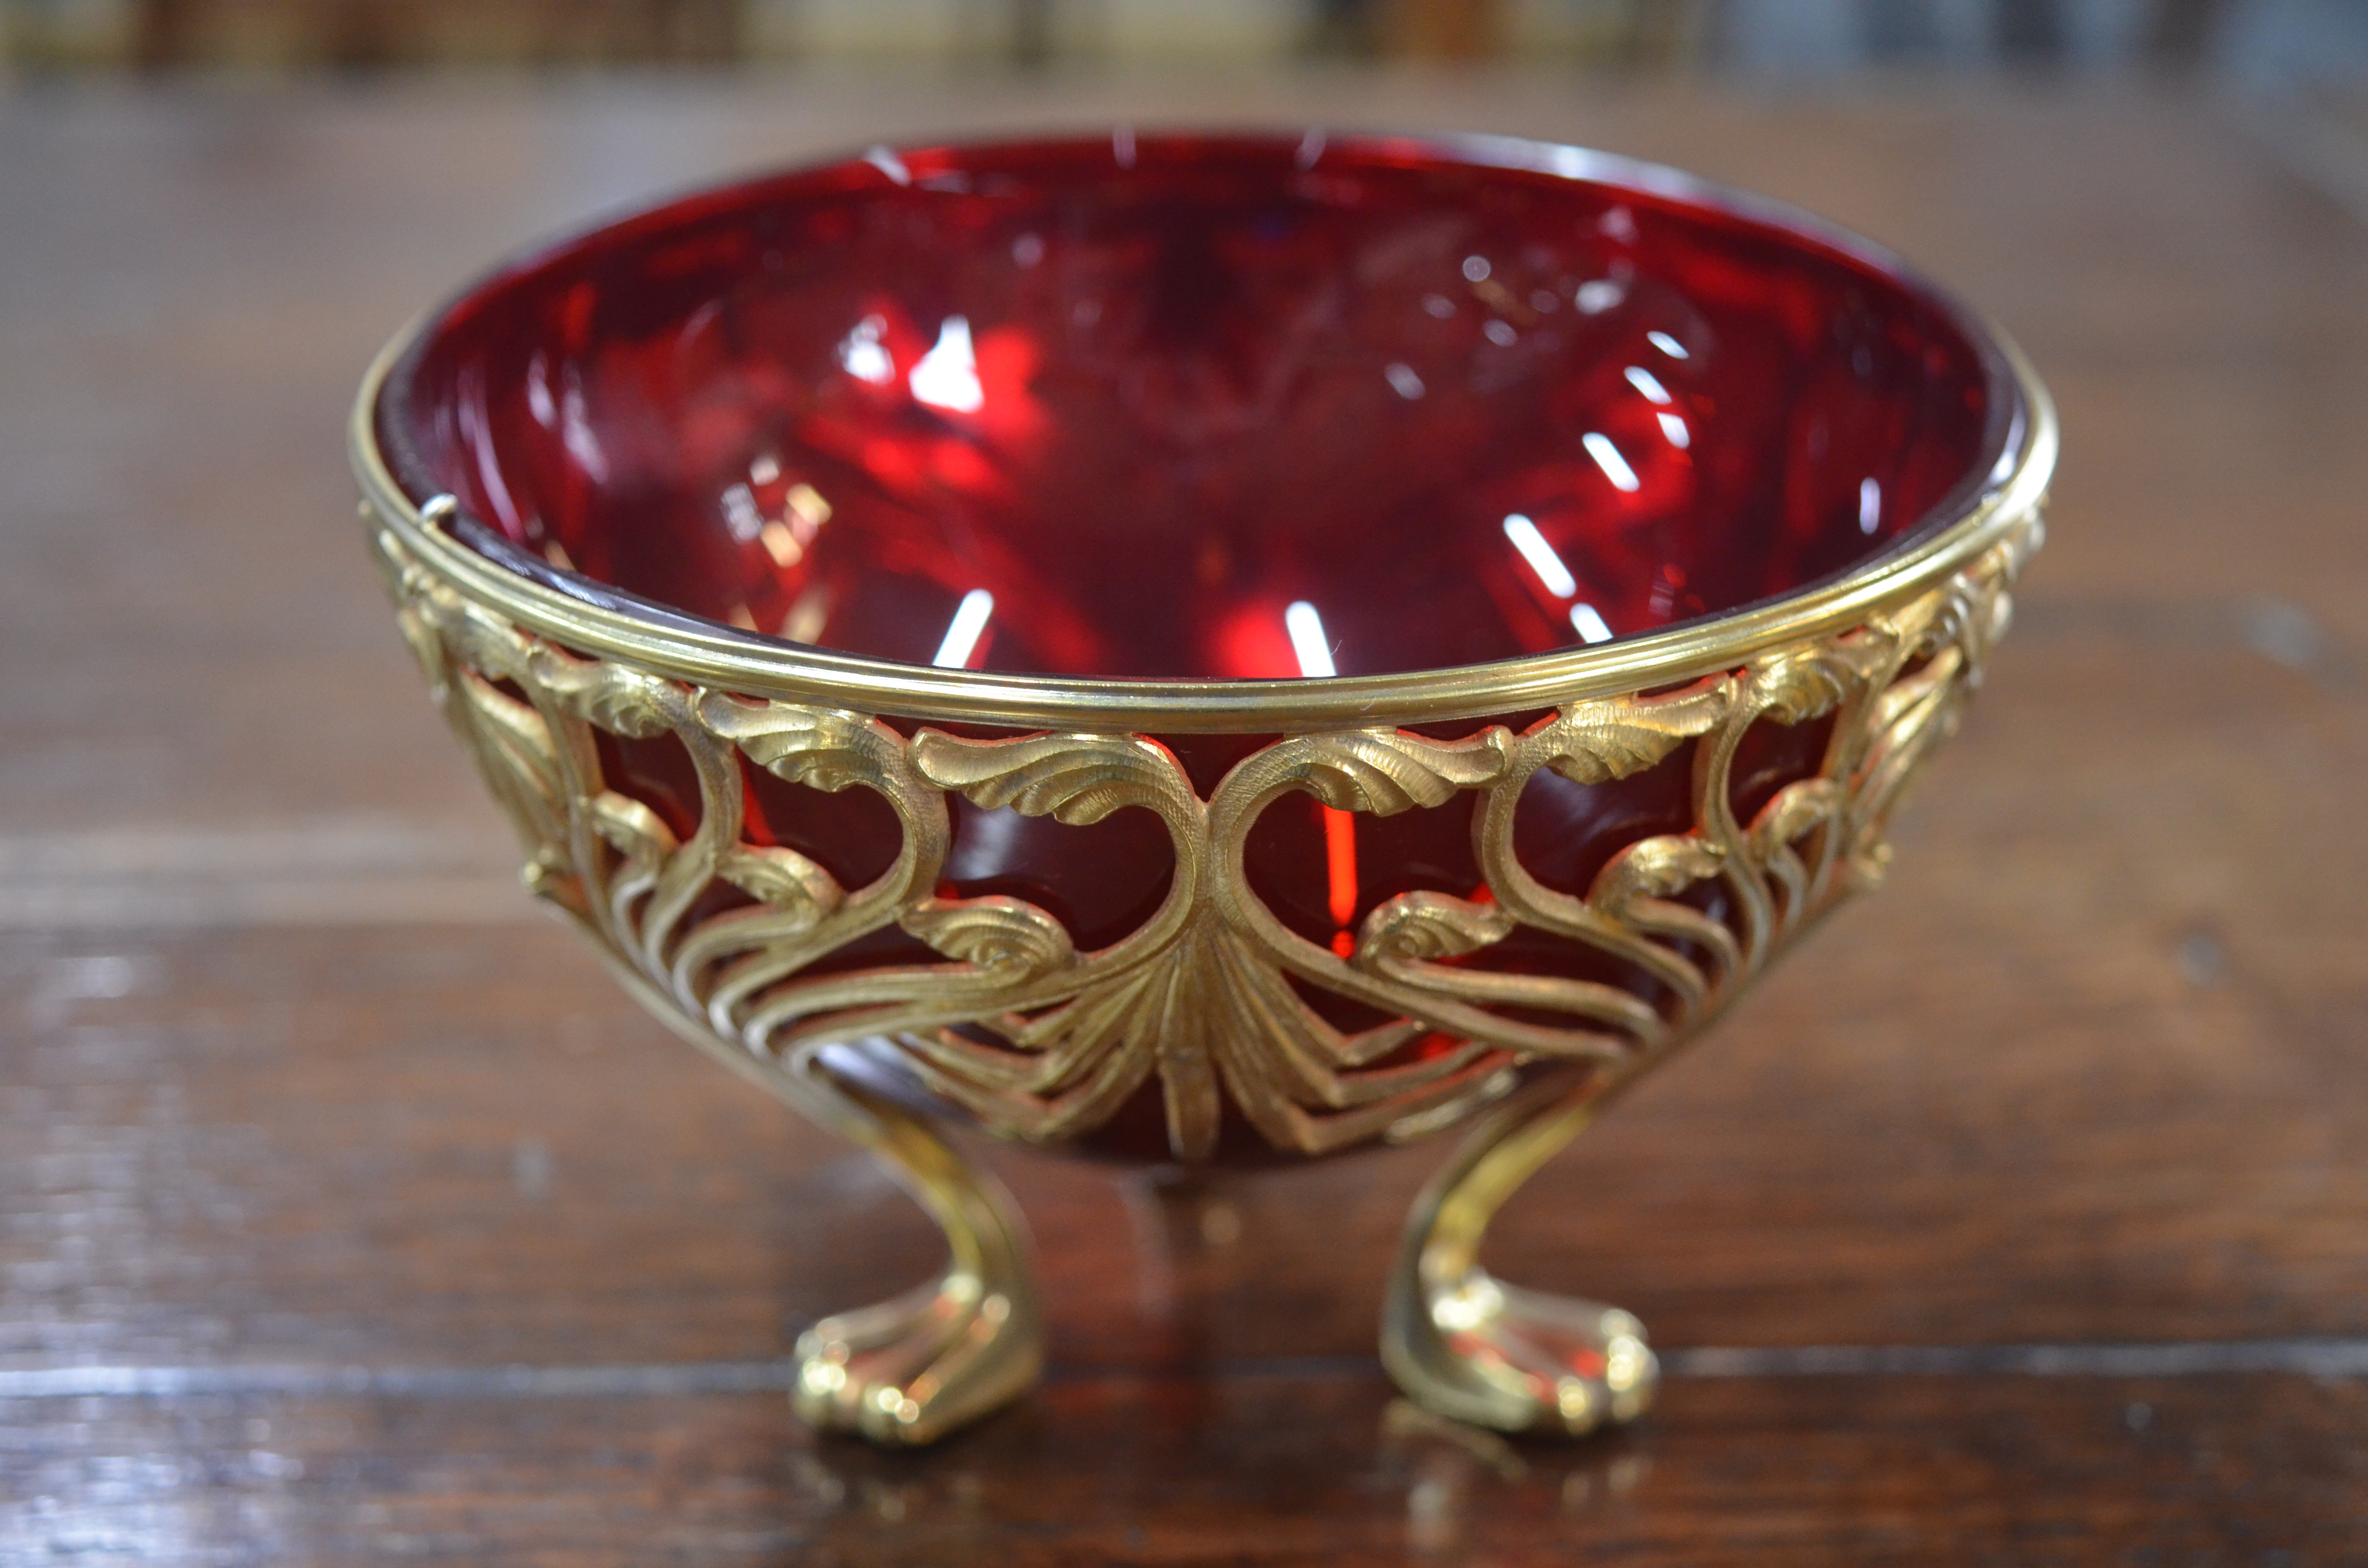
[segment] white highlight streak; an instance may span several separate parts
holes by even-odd
[[[1674,337],[1663,331],[1656,330],[1647,333],[1647,340],[1667,355],[1680,360],[1690,358],[1689,351]]]
[[[546,366],[544,357],[540,352],[531,358],[527,374],[527,392],[529,410],[536,422],[548,430],[557,423],[557,411],[546,381]]]
[[[1671,395],[1661,382],[1648,370],[1639,366],[1629,366],[1624,372],[1625,378],[1637,391],[1656,404],[1669,404],[1672,401]]]
[[[1859,490],[1859,524],[1861,533],[1872,536],[1876,530],[1881,519],[1882,499],[1880,483],[1872,476],[1862,479]]]
[[[840,346],[838,355],[841,365],[848,373],[874,385],[886,385],[894,377],[894,362],[881,341],[886,327],[885,318],[874,313],[862,319]]]
[[[913,396],[919,402],[953,412],[973,414],[984,404],[983,390],[978,380],[969,324],[963,315],[952,315],[944,319],[937,344],[915,366],[907,379]]]
[[[744,545],[757,540],[761,532],[764,522],[750,488],[745,484],[733,484],[722,494],[722,506],[726,524],[734,541]]]
[[[1308,601],[1295,601],[1286,608],[1285,622],[1304,677],[1329,677],[1338,674],[1318,610]]]
[[[609,476],[604,451],[588,420],[586,401],[582,389],[571,371],[564,390],[559,408],[564,444],[589,477],[598,482],[606,482]]]
[[[931,662],[936,667],[964,668],[993,613],[994,600],[990,591],[980,588],[970,590],[961,602],[949,626],[939,648]]]
[[[1690,431],[1682,417],[1673,413],[1664,412],[1657,415],[1663,432],[1672,445],[1681,450],[1689,448],[1691,443]]]
[[[1635,472],[1608,437],[1599,432],[1588,432],[1583,437],[1583,445],[1613,485],[1622,493],[1633,493],[1640,489],[1640,482]]]
[[[1574,576],[1530,517],[1520,514],[1511,514],[1503,520],[1504,532],[1551,592],[1561,597],[1572,597],[1577,591],[1577,584]]]
[[[1577,603],[1570,608],[1570,621],[1583,642],[1591,644],[1611,641],[1613,633],[1598,611],[1589,604]]]

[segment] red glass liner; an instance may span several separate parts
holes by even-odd
[[[381,404],[380,439],[416,499],[450,491],[466,512],[555,565],[689,614],[864,655],[1069,676],[1258,677],[1401,671],[1498,660],[1720,612],[1834,575],[1892,544],[1987,472],[2005,439],[2007,378],[1947,307],[1891,264],[1798,227],[1681,193],[1502,165],[1406,142],[1144,137],[903,151],[700,195],[606,229],[491,278],[447,311],[398,369]]]

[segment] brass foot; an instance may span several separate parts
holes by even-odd
[[[1042,1369],[1042,1328],[1029,1263],[1024,1226],[1008,1194],[990,1175],[973,1166],[917,1118],[899,1107],[810,1069],[802,1075],[807,1106],[878,1156],[940,1226],[952,1256],[939,1279],[884,1303],[826,1317],[802,1335],[794,1350],[800,1367],[792,1407],[809,1425],[893,1445],[927,1445],[996,1409],[1030,1388]],[[827,1106],[815,1105],[816,1090],[828,1095]]]
[[[1426,1299],[1430,1329],[1384,1340],[1384,1357],[1395,1378],[1413,1400],[1438,1414],[1505,1431],[1583,1436],[1605,1423],[1627,1423],[1650,1407],[1658,1370],[1638,1320],[1621,1309],[1507,1287],[1476,1268],[1453,1287]]]
[[[1476,1254],[1487,1223],[1502,1202],[1586,1124],[1603,1096],[1600,1084],[1551,1085],[1514,1098],[1482,1123],[1415,1202],[1384,1312],[1381,1351],[1386,1366],[1407,1396],[1437,1415],[1504,1431],[1575,1437],[1635,1418],[1650,1405],[1658,1369],[1637,1319],[1616,1308],[1508,1287],[1478,1267]]]
[[[1016,1321],[1021,1310],[1008,1292],[984,1290],[977,1279],[951,1271],[939,1281],[888,1302],[824,1319],[802,1335],[795,1348],[800,1369],[792,1403],[799,1416],[819,1429],[849,1432],[884,1444],[925,1445],[991,1412],[1030,1388],[1041,1370],[1039,1331],[1033,1320]]]

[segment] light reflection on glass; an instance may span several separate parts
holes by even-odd
[[[1326,846],[1327,907],[1336,926],[1331,949],[1343,960],[1354,956],[1355,935],[1349,927],[1353,920],[1359,901],[1354,814],[1330,806],[1320,806]]]
[[[2013,472],[2019,460],[2019,454],[2021,449],[2019,443],[2009,441],[1987,477],[1987,482],[1992,484],[2003,483]]]
[[[586,474],[597,483],[605,483],[609,476],[605,452],[590,421],[581,379],[571,365],[563,375],[563,391],[559,407],[563,444]]]
[[[738,542],[746,543],[753,535],[779,568],[787,570],[798,565],[821,526],[831,517],[832,506],[808,483],[801,482],[787,487],[780,517],[764,517],[751,485],[734,485],[725,492],[723,499],[728,524]],[[756,486],[770,487],[780,482],[783,474],[778,456],[767,451],[750,463],[750,483]]]
[[[1599,432],[1588,432],[1582,438],[1586,449],[1615,488],[1624,493],[1634,493],[1640,488],[1640,481],[1634,470],[1609,437]]]
[[[793,604],[782,622],[778,634],[790,641],[810,644],[819,642],[826,624],[831,605],[830,596],[825,584],[816,583],[808,586]]]
[[[814,531],[828,521],[833,514],[832,505],[809,483],[801,483],[791,487],[785,498],[789,514],[795,518],[802,537],[810,539]]]
[[[1487,279],[1492,270],[1490,262],[1484,256],[1474,255],[1465,257],[1462,265],[1462,271],[1466,279],[1474,283],[1478,283]]]
[[[991,592],[978,587],[966,594],[958,607],[938,651],[931,662],[936,667],[966,668],[993,612],[994,599]]]
[[[764,520],[748,486],[745,484],[734,484],[725,490],[721,497],[723,516],[734,542],[746,544],[757,539],[763,528]]]
[[[521,530],[520,515],[504,480],[501,465],[495,455],[486,409],[482,371],[464,372],[456,389],[456,416],[465,451],[472,456],[484,499],[498,522],[514,536]]]
[[[1530,517],[1520,514],[1510,514],[1503,520],[1504,532],[1547,587],[1559,597],[1569,598],[1578,594],[1580,585]],[[1599,611],[1590,604],[1577,601],[1569,608],[1570,624],[1584,642],[1593,644],[1611,640],[1614,634]]]
[[[1672,401],[1671,395],[1658,380],[1650,371],[1640,366],[1632,366],[1625,368],[1624,374],[1627,381],[1650,402],[1656,404],[1669,404]]]
[[[1584,314],[1597,314],[1619,305],[1625,295],[1624,284],[1611,278],[1590,280],[1580,287],[1575,296],[1575,302]]]
[[[793,567],[803,559],[803,547],[790,528],[780,519],[765,522],[759,532],[758,540],[777,566],[784,570]]]
[[[1530,517],[1520,514],[1510,514],[1502,521],[1505,533],[1548,589],[1558,597],[1572,597],[1577,591],[1577,581]]]
[[[977,374],[969,322],[960,314],[945,317],[937,344],[915,365],[908,377],[908,385],[916,401],[955,413],[975,413],[984,403],[984,394]]]
[[[529,362],[526,377],[526,390],[529,412],[538,424],[546,429],[554,428],[557,419],[557,410],[547,385],[547,368],[544,356],[538,352]]]
[[[1351,813],[1317,802],[1326,842],[1327,907],[1337,927],[1330,946],[1337,956],[1348,960],[1355,951],[1355,935],[1349,928],[1359,904],[1355,820]],[[1304,600],[1292,602],[1285,610],[1285,623],[1303,677],[1330,677],[1338,673],[1319,611]]]
[[[1285,611],[1285,623],[1303,677],[1330,677],[1337,674],[1330,645],[1318,612],[1312,603],[1304,600],[1292,603]]]
[[[1076,389],[1081,376],[1122,375],[1132,355],[1169,352],[1132,316],[1123,316],[1113,337],[1067,333],[1069,312],[1099,311],[1102,301],[1078,293],[1106,289],[1099,271],[1081,284],[1085,238],[1042,223],[1058,211],[1015,208],[1013,228],[1000,216],[975,235],[994,286],[985,294],[912,300],[883,275],[856,282],[865,292],[834,290],[794,296],[807,342],[779,347],[805,364],[793,379],[815,386],[811,406],[799,390],[758,378],[732,387],[713,403],[731,415],[699,438],[723,460],[717,473],[702,456],[674,468],[666,454],[637,439],[632,399],[612,403],[606,383],[590,380],[596,360],[584,358],[581,386],[572,385],[568,361],[531,354],[517,384],[515,413],[528,413],[534,423],[519,422],[562,472],[537,481],[555,484],[575,462],[562,442],[567,412],[601,394],[604,418],[589,428],[619,435],[605,460],[634,484],[650,476],[677,489],[713,555],[676,572],[669,562],[626,556],[625,566],[665,584],[681,582],[701,613],[721,618],[737,597],[750,603],[757,619],[770,621],[810,586],[809,577],[826,568],[845,602],[832,631],[855,647],[870,637],[871,652],[915,659],[935,610],[952,616],[966,589],[958,575],[942,581],[923,601],[918,625],[906,619],[914,607],[860,592],[872,577],[907,569],[882,562],[875,549],[884,529],[986,529],[1028,536],[1039,514],[1052,515],[1044,493],[1063,486],[1062,466],[1106,440],[1128,447],[1109,471],[1123,487],[1142,473],[1141,489],[1155,498],[1166,479],[1158,465],[1178,461],[1172,426],[1190,434],[1239,402],[1232,397],[1195,412],[1211,392],[1190,381],[1159,382],[1159,398],[1144,407],[1103,410],[1057,389]],[[1728,456],[1724,433],[1699,460],[1691,458],[1691,420],[1714,417],[1715,399],[1748,402],[1748,392],[1729,392],[1764,371],[1762,344],[1718,315],[1694,316],[1682,290],[1672,292],[1653,269],[1613,261],[1593,239],[1539,241],[1534,251],[1520,238],[1466,232],[1472,252],[1456,243],[1403,261],[1406,270],[1371,301],[1380,324],[1362,355],[1350,352],[1322,365],[1322,374],[1340,382],[1313,389],[1347,408],[1399,415],[1379,451],[1358,452],[1353,415],[1344,438],[1316,456],[1347,463],[1392,462],[1412,446],[1460,451],[1432,413],[1492,442],[1490,462],[1521,482],[1490,499],[1540,506],[1556,528],[1548,535],[1527,518],[1518,529],[1499,512],[1500,527],[1525,562],[1511,573],[1531,582],[1525,593],[1502,575],[1491,575],[1486,585],[1509,597],[1492,604],[1470,572],[1469,541],[1452,541],[1452,531],[1419,522],[1422,507],[1406,507],[1403,532],[1388,541],[1416,572],[1468,597],[1468,620],[1483,631],[1442,630],[1434,647],[1425,628],[1399,627],[1381,639],[1385,647],[1352,657],[1361,677],[1375,658],[1399,655],[1399,640],[1421,629],[1420,656],[1430,665],[1484,653],[1495,657],[1580,640],[1571,619],[1577,599],[1599,592],[1622,611],[1628,636],[1655,621],[1645,610],[1645,574],[1666,554],[1702,572],[1704,554],[1721,555],[1732,497],[1765,489],[1752,475],[1782,456],[1776,444]],[[1321,586],[1322,563],[1306,561],[1341,540],[1303,540],[1274,528],[1197,540],[1178,562],[1207,593],[1208,636],[1191,615],[1143,630],[1143,674],[1156,673],[1151,660],[1175,660],[1174,669],[1195,675],[1279,676],[1292,654],[1273,640],[1283,612],[1256,585],[1281,581],[1286,591]],[[1136,630],[1106,623],[1087,579],[1085,592],[1065,577],[1042,597],[1064,618],[1082,603],[1088,620],[1027,639],[1030,666],[1135,659]],[[1857,520],[1862,531],[1861,547],[1830,546],[1834,553],[1867,550],[1890,533],[1885,484],[1847,481],[1845,469],[1828,477],[1823,494],[1778,497],[1801,511],[1800,528],[1827,533]],[[627,488],[620,484],[613,499],[568,489],[563,505],[586,514],[557,518],[577,549],[590,533],[631,525]],[[1017,631],[999,622],[1041,608],[996,595],[996,606],[970,651],[971,661],[990,668],[1009,666]],[[798,482],[810,472],[822,475],[848,514],[828,528],[834,541],[825,546],[803,520]],[[1515,340],[1501,355],[1531,348],[1549,357],[1532,370],[1537,381],[1489,380],[1515,369],[1463,358],[1491,337]],[[1453,410],[1391,410],[1366,377],[1380,369],[1393,396],[1428,403],[1428,378],[1407,355],[1440,369],[1442,400]],[[1762,568],[1756,560],[1731,576],[1713,574],[1701,597],[1713,599],[1725,587],[1749,588],[1793,569],[1789,560]],[[1606,517],[1651,543],[1600,553],[1585,534]],[[1592,433],[1582,448],[1622,502],[1611,503],[1569,461],[1568,439],[1573,433]],[[690,391],[664,381],[673,361],[617,358],[618,377],[659,373],[660,397],[689,397]],[[1691,366],[1690,346],[1673,335],[1679,324],[1702,335],[1705,367]],[[1490,256],[1474,254],[1482,244],[1506,245],[1510,272],[1497,274]],[[1395,486],[1425,483],[1423,467],[1409,451]],[[1567,540],[1591,574],[1583,580],[1555,551]],[[541,551],[548,537],[537,514],[524,527],[529,547]],[[1477,547],[1491,574],[1510,565],[1482,540]],[[1048,279],[1053,237],[1064,246],[1058,267],[1066,282]],[[1035,292],[1008,274],[1022,265],[1037,267]],[[1226,475],[1224,494],[1250,495],[1259,488]],[[1241,354],[1251,362],[1267,351],[1258,338],[1246,335]],[[1670,359],[1675,384],[1649,366],[1656,353]],[[595,547],[587,556],[597,571],[620,553]],[[1903,483],[1925,483],[1925,471],[1902,462]],[[1096,179],[1110,178],[1102,146],[1094,147]],[[1487,274],[1475,286],[1463,274],[1467,257]],[[1655,475],[1655,496],[1642,496],[1642,476],[1649,468]],[[1911,384],[1918,361],[1902,358],[1897,373]],[[983,324],[948,313],[973,308],[986,312]],[[1576,296],[1606,312],[1582,318]],[[1602,376],[1607,369],[1632,390],[1623,395]],[[1553,401],[1552,418],[1535,418],[1542,397]],[[1032,535],[1019,540],[1023,557],[1041,546]],[[928,179],[917,157],[911,171],[917,187]],[[997,377],[997,397],[984,399],[984,381]],[[1039,410],[1031,399],[1038,388],[1054,400]],[[464,470],[469,454],[455,444],[454,466]],[[1404,350],[1376,367],[1370,354]],[[947,521],[936,501],[962,509]],[[1676,409],[1678,388],[1688,391],[1688,408]],[[1718,472],[1697,472],[1713,458],[1721,461]],[[1849,396],[1892,394],[1843,388]],[[500,503],[484,502],[488,517],[498,517]],[[1246,252],[1265,267],[1268,251]],[[1650,447],[1657,433],[1672,450]],[[1233,461],[1229,448],[1209,461]],[[1064,492],[1055,498],[1065,507],[1076,499]],[[1917,500],[1903,488],[1903,508]]]
[[[840,346],[838,352],[839,362],[849,374],[874,385],[885,385],[894,379],[894,364],[882,340],[887,325],[884,317],[873,313],[862,319]]]

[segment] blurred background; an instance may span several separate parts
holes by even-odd
[[[2368,0],[0,0],[0,62],[19,73],[100,70],[261,72],[443,67],[862,61],[932,62],[986,68],[1117,63],[1269,65],[1328,60],[1582,67],[1625,72],[1700,70],[1814,77],[1873,69],[2002,67],[2031,72],[2203,74],[2253,95],[2339,88],[2368,69]]]

